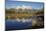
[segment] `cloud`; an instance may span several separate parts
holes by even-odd
[[[20,9],[19,8],[23,9],[27,8],[25,9],[32,9],[32,7],[31,6],[27,6],[23,5],[21,6],[17,6],[16,9]]]

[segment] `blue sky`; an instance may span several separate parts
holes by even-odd
[[[39,2],[30,2],[18,1],[8,1],[6,0],[5,4],[6,3],[5,7],[6,5],[6,8],[15,8],[16,6],[20,6],[24,5],[27,6],[31,6],[33,8],[37,8],[35,9],[40,8],[42,8],[44,4]]]

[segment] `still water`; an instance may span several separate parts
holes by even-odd
[[[23,19],[25,18],[21,19],[17,18],[18,19],[7,19],[6,22],[6,29],[10,30],[14,30],[15,28],[15,30],[18,29],[27,29],[32,27],[32,20],[30,19]]]

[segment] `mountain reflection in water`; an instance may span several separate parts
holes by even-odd
[[[14,29],[12,30],[17,29],[24,29],[31,28],[32,24],[31,19],[26,19],[22,18],[24,19],[7,19],[6,22],[6,26],[7,28],[5,29],[12,29],[10,30]]]
[[[27,29],[39,28],[44,28],[44,16],[34,16],[28,19],[23,19],[25,18],[21,19],[17,18],[18,19],[7,19],[6,22],[6,29],[11,30],[16,30]]]

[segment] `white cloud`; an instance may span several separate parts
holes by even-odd
[[[19,8],[23,9],[27,8],[25,9],[32,9],[32,7],[31,6],[27,6],[23,5],[21,6],[17,6],[16,9],[20,9]]]

